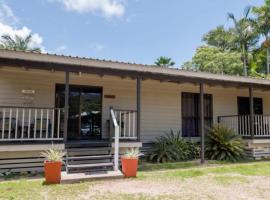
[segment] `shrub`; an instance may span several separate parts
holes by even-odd
[[[161,163],[159,162],[173,162],[180,161],[189,160],[197,158],[199,154],[199,150],[198,145],[190,141],[184,140],[181,136],[180,132],[179,130],[176,134],[171,130],[170,132],[165,134],[164,136],[159,136],[154,143],[154,147],[153,151],[150,155],[149,157],[150,161]]]
[[[228,161],[232,161],[234,162],[245,158],[244,143],[244,142],[240,135],[236,134],[234,130],[222,125],[216,125],[211,129],[207,135],[206,140],[206,145],[205,154],[207,158],[213,160]]]

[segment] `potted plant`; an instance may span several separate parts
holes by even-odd
[[[121,158],[122,164],[122,171],[125,177],[136,177],[137,173],[138,163],[138,159],[140,155],[139,150],[136,148],[131,148],[133,149],[129,149]]]
[[[61,177],[61,171],[63,158],[65,154],[62,150],[59,150],[51,148],[52,149],[47,150],[42,153],[42,156],[45,157],[44,166],[45,182],[48,184],[55,184],[60,183]]]

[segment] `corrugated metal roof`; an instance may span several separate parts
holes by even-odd
[[[94,67],[100,69],[105,69],[135,72],[142,73],[149,73],[155,75],[165,75],[169,77],[179,77],[179,79],[182,77],[187,79],[210,80],[217,81],[221,83],[224,82],[250,84],[254,84],[261,85],[270,86],[270,80],[258,78],[245,77],[241,76],[235,76],[219,74],[215,74],[206,72],[202,72],[190,71],[180,69],[172,68],[160,67],[153,65],[149,65],[141,64],[126,62],[107,60],[96,59],[83,57],[51,54],[36,53],[19,51],[7,50],[2,49],[0,52],[0,58],[6,59],[23,60],[35,62],[49,63],[61,64],[69,66],[73,66]]]

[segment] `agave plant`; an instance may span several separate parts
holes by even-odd
[[[61,151],[63,150],[59,150],[52,148],[50,149],[45,151],[41,153],[41,156],[45,158],[47,160],[45,161],[52,162],[62,162],[64,155],[65,157],[65,152]]]
[[[230,161],[234,162],[245,158],[245,154],[244,147],[245,147],[244,142],[240,135],[236,134],[234,130],[222,125],[215,125],[209,132],[206,138],[206,148],[205,153],[207,158],[213,160]]]
[[[123,156],[122,157],[130,159],[135,159],[142,155],[138,149],[139,148],[132,148],[128,150],[127,150]]]
[[[199,150],[195,144],[182,138],[179,130],[176,134],[172,131],[174,130],[169,130],[171,131],[167,133],[166,132],[164,136],[159,136],[154,143],[154,149],[149,158],[152,161],[159,162],[157,163],[164,162],[171,162],[187,160],[196,158],[198,154]]]

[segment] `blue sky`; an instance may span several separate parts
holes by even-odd
[[[0,35],[6,33],[24,35],[28,33],[34,34],[33,46],[41,46],[43,50],[52,53],[125,61],[148,64],[152,64],[158,56],[171,56],[178,66],[191,59],[197,47],[202,44],[201,39],[202,35],[218,25],[224,24],[228,26],[227,13],[232,12],[240,18],[246,5],[259,5],[263,3],[263,0],[151,0],[38,0],[0,0]]]

